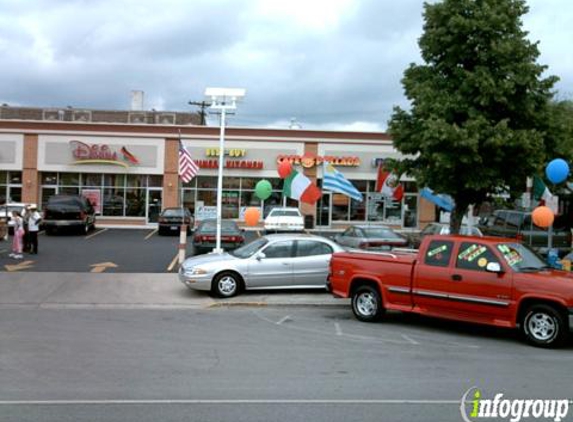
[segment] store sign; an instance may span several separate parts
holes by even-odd
[[[224,154],[225,156],[234,157],[242,157],[246,156],[246,149],[225,149]],[[220,153],[219,152],[219,148],[207,148],[206,151],[206,156],[209,157],[219,157]]]
[[[224,163],[224,168],[231,169],[248,169],[261,170],[265,167],[263,161],[247,160],[226,160]],[[201,168],[212,169],[218,169],[219,165],[219,160],[196,160],[197,165]]]
[[[325,160],[334,166],[349,167],[358,167],[361,163],[360,158],[355,156],[348,156],[344,157],[338,156],[317,156],[309,154],[302,155],[304,156],[296,155],[279,155],[277,158],[277,164],[282,163],[285,159],[294,165],[300,165],[305,168],[310,168],[321,165]]]
[[[107,164],[120,165],[126,167],[139,164],[139,160],[123,145],[119,150],[113,149],[107,144],[89,144],[75,140],[71,140],[70,144],[72,155],[75,160],[73,164]]]

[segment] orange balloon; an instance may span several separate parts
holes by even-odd
[[[548,228],[553,224],[554,220],[554,213],[549,207],[545,206],[539,206],[533,210],[532,215],[532,219],[534,224],[539,227],[544,228]]]
[[[259,221],[260,217],[260,210],[254,207],[250,207],[245,210],[244,218],[245,222],[248,226],[256,226]]]
[[[287,177],[291,172],[292,171],[292,167],[291,163],[287,160],[283,159],[278,166],[278,173],[280,178],[283,179]]]

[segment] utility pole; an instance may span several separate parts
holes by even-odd
[[[204,101],[198,102],[193,101],[189,101],[188,104],[191,105],[195,105],[200,107],[200,113],[199,111],[200,119],[200,125],[205,126],[206,124],[206,112],[205,110],[210,104]]]

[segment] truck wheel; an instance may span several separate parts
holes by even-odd
[[[567,324],[561,312],[560,312],[552,306],[544,304],[532,305],[523,315],[524,316],[521,322],[521,330],[527,342],[534,346],[548,348],[556,347],[564,343],[567,337]]]
[[[352,294],[352,309],[355,316],[358,320],[365,322],[374,322],[380,320],[384,314],[385,311],[383,307],[381,296],[376,288],[369,286],[361,286]]]
[[[237,294],[241,285],[241,281],[238,275],[234,273],[230,272],[225,272],[218,275],[213,279],[212,286],[212,292],[219,297],[225,298],[229,298]]]

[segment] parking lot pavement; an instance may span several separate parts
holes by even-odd
[[[204,292],[192,291],[179,282],[176,274],[135,273],[131,274],[119,273],[21,273],[3,273],[0,284],[0,307],[7,308],[106,308],[201,308],[235,306],[348,306],[348,301],[336,299],[326,292],[286,291],[247,292],[231,299],[216,299]]]

